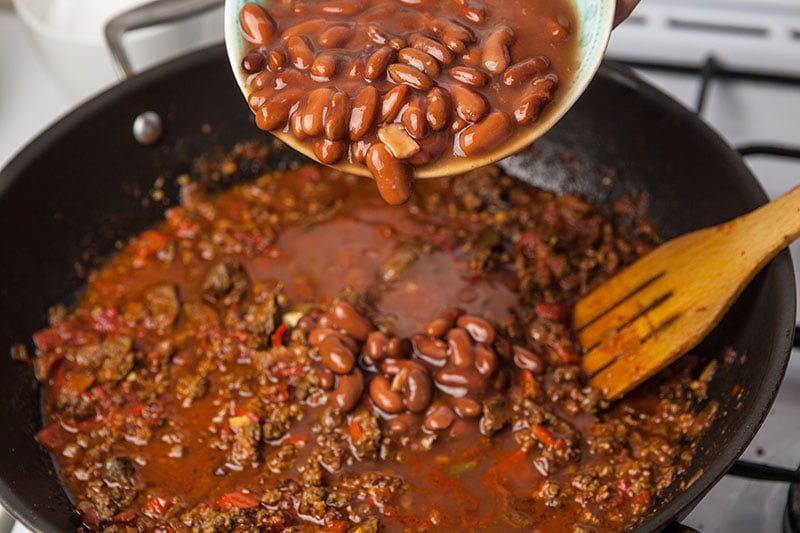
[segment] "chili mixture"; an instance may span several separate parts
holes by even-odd
[[[651,227],[636,217],[630,203],[614,203],[616,224],[584,199],[535,189],[491,167],[448,180],[425,180],[407,205],[390,207],[374,194],[369,181],[309,163],[212,194],[191,182],[184,187],[182,205],[167,209],[165,222],[131,239],[105,266],[91,273],[81,298],[70,310],[56,306],[49,327],[35,334],[34,369],[45,390],[45,425],[36,439],[51,452],[85,528],[94,531],[316,531],[333,532],[511,530],[540,531],[617,531],[632,528],[690,461],[694,445],[716,410],[705,396],[708,371],[698,378],[690,356],[621,401],[608,406],[598,391],[587,386],[569,322],[572,302],[658,241]],[[267,158],[267,148],[254,143],[238,146],[220,166],[228,174]]]
[[[315,1],[293,0],[283,2],[245,3],[240,13],[241,34],[246,44],[240,68],[247,77],[248,101],[261,130],[286,132],[310,147],[319,161],[329,164],[344,161],[369,168],[385,201],[395,204],[406,201],[411,193],[414,168],[447,159],[468,157],[493,152],[518,132],[524,132],[535,124],[558,92],[559,84],[569,85],[578,64],[575,10],[569,0],[513,0],[486,2],[479,0],[333,0]]]

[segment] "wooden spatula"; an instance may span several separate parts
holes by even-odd
[[[800,185],[782,196],[752,212],[720,225],[696,231],[666,242],[580,300],[574,308],[573,323],[584,353],[583,364],[592,385],[602,390],[607,399],[615,399],[631,390],[697,345],[720,320],[732,303],[761,268],[780,251],[800,236]]]

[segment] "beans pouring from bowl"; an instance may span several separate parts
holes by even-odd
[[[509,2],[470,0],[428,0],[423,2],[374,0],[301,2],[296,0],[285,2],[243,3],[229,0],[227,7],[226,39],[234,71],[259,127],[316,160],[352,173],[373,177],[383,198],[390,204],[404,203],[411,193],[414,179],[455,175],[494,162],[523,148],[547,131],[579,96],[600,61],[611,25],[613,2],[603,2],[607,14],[590,22],[603,27],[594,47],[585,45],[586,2],[565,0],[516,0]]]

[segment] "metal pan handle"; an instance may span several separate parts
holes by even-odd
[[[181,20],[202,14],[224,4],[224,0],[155,0],[146,4],[131,9],[115,17],[108,22],[105,29],[105,37],[114,62],[115,69],[120,80],[126,80],[134,74],[128,53],[123,42],[124,35],[129,31],[140,29]]]

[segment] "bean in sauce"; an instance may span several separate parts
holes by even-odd
[[[479,155],[495,150],[515,134],[536,123],[558,93],[559,84],[568,84],[576,67],[575,14],[569,0],[514,0],[505,2],[477,0],[428,0],[424,2],[393,2],[364,0],[333,8],[326,2],[292,1],[268,4],[247,3],[241,10],[240,25],[247,47],[241,67],[249,77],[252,93],[261,96],[248,100],[262,130],[292,132],[297,139],[310,144],[319,160],[330,165],[342,161],[366,165],[377,182],[380,194],[391,204],[405,203],[411,194],[415,167],[435,161]],[[278,107],[274,99],[284,91],[301,89],[303,98],[282,98]],[[287,84],[281,76],[291,72],[293,83]],[[329,116],[335,127],[322,128]],[[346,122],[349,135],[344,140],[343,129]]]

